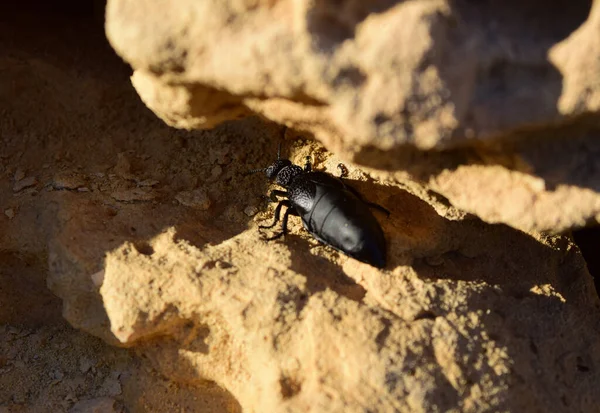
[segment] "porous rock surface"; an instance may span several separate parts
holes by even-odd
[[[563,238],[536,239],[501,226],[491,227],[476,221],[455,222],[444,219],[410,195],[398,193],[395,200],[418,207],[404,215],[413,225],[396,221],[387,227],[406,225],[416,232],[394,241],[392,270],[383,272],[344,257],[334,264],[319,255],[320,247],[307,248],[308,239],[294,237],[290,245],[277,244],[263,249],[254,231],[218,243],[197,248],[184,241],[175,241],[176,232],[171,229],[153,239],[142,251],[128,242],[108,255],[100,292],[115,336],[126,345],[136,345],[157,362],[168,375],[186,383],[209,378],[228,389],[247,412],[488,411],[595,411],[600,400],[593,388],[599,379],[598,300],[582,260],[570,242]],[[410,249],[412,258],[399,258],[404,247]],[[499,248],[509,237],[512,248]]]
[[[400,171],[425,183],[458,206],[492,223],[505,223],[519,229],[558,232],[600,222],[598,125],[600,105],[600,0],[544,2],[535,0],[478,2],[437,0],[415,1],[302,0],[296,1],[183,0],[175,7],[165,0],[108,0],[105,31],[114,49],[136,69],[131,80],[145,103],[168,124],[184,128],[206,128],[253,112],[309,133],[346,160],[381,169]]]
[[[188,132],[168,127],[143,106],[129,82],[129,71],[112,52],[103,36],[102,13],[90,16],[85,2],[37,4],[47,13],[30,16],[27,2],[11,3],[20,13],[0,5],[0,192],[0,411],[230,412],[509,411],[596,412],[600,401],[600,319],[598,298],[584,261],[570,237],[522,232],[504,225],[490,225],[452,205],[422,183],[348,164],[351,183],[370,199],[392,210],[389,219],[378,214],[389,244],[389,265],[381,272],[314,242],[294,217],[285,241],[265,242],[256,225],[272,219],[273,207],[266,208],[259,197],[270,189],[262,175],[245,176],[248,169],[262,167],[274,157],[283,127],[254,117],[222,124],[210,130]],[[329,153],[316,141],[298,139],[294,130],[288,129],[282,153],[297,163],[312,155],[316,169],[334,173],[342,155]],[[413,164],[412,174],[429,174],[431,154],[404,150],[392,158]],[[246,116],[224,87],[209,100],[229,116]],[[587,158],[562,158],[583,182],[594,182],[594,168],[580,168]],[[328,111],[300,93],[306,113],[320,116]],[[279,3],[245,3],[231,6],[254,9]],[[435,166],[451,175],[450,157]],[[504,150],[487,150],[486,157],[503,159]],[[545,169],[560,184],[562,169]],[[183,101],[189,97],[190,85],[183,85]],[[317,124],[307,115],[306,130]],[[541,154],[532,143],[532,159]],[[475,152],[457,152],[459,160]],[[173,9],[163,8],[165,22]],[[257,98],[268,105],[267,94]]]

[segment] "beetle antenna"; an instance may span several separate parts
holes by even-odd
[[[254,169],[246,172],[244,175],[250,175],[259,172],[263,172],[267,170],[267,168],[260,168],[258,169]]]
[[[284,126],[282,133],[281,139],[278,146],[277,159],[278,160],[279,160],[281,159],[280,154],[281,156],[281,149],[282,143],[285,138],[285,135],[288,128],[286,127],[288,126]]]

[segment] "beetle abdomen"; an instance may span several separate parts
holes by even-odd
[[[373,215],[366,204],[349,191],[341,188],[333,188],[316,184],[315,187],[314,202],[311,209],[305,213],[301,214],[303,222],[309,232],[321,241],[341,251],[354,258],[380,268],[385,267],[386,257],[386,248],[384,234],[378,222]]]

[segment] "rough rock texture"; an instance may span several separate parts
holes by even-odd
[[[392,210],[389,220],[379,214],[389,245],[390,264],[381,272],[316,243],[293,218],[285,241],[265,242],[256,226],[272,218],[273,209],[261,201],[269,187],[260,174],[246,176],[248,169],[264,166],[274,157],[283,127],[255,117],[224,123],[211,130],[187,132],[168,127],[144,106],[129,83],[130,71],[111,50],[103,34],[103,9],[84,2],[37,2],[38,17],[29,14],[32,4],[27,1],[0,5],[0,217],[0,412],[64,412],[93,411],[238,413],[242,412],[494,411],[597,412],[600,401],[600,303],[582,257],[570,237],[522,232],[504,225],[491,225],[456,207],[422,183],[431,177],[462,187],[449,174],[485,168],[488,159],[521,165],[506,155],[507,141],[484,150],[450,149],[443,153],[391,150],[392,160],[423,182],[347,164],[352,184],[370,199]],[[558,192],[565,179],[573,179],[571,190],[593,187],[595,170],[586,157],[560,157],[559,168],[542,168],[544,159],[565,149],[559,144],[543,153],[532,139],[516,139],[509,144],[540,164],[529,185],[536,190],[553,182]],[[236,93],[193,82],[181,89],[183,102],[174,118],[186,122],[186,100],[192,87],[206,87],[215,95],[200,107],[191,126],[214,121],[213,107],[226,117],[244,115],[251,107],[243,89]],[[288,129],[281,153],[300,164],[307,155],[313,156],[315,168],[333,172],[345,153],[333,154],[314,140],[297,139],[294,129]],[[222,3],[222,14],[215,13],[203,32],[208,33],[223,18],[249,8],[248,15],[290,7],[288,3]],[[290,123],[309,131],[330,110],[303,91],[287,102],[303,102],[305,127],[290,118]],[[336,27],[318,16],[335,15],[326,2],[315,2],[311,31]],[[403,6],[416,15],[438,3],[408,2]],[[268,88],[255,97],[257,107],[272,104]],[[572,139],[573,151],[593,147],[591,139]],[[251,58],[245,68],[224,64],[224,69],[253,74]],[[583,252],[593,257],[598,244],[592,236]],[[563,206],[586,203],[575,193]],[[329,117],[319,124],[336,136]],[[240,30],[243,39],[244,20],[229,21]],[[165,7],[162,20],[168,22],[174,10]],[[481,186],[472,186],[471,194],[483,195]],[[573,212],[564,212],[564,222],[572,222]],[[361,21],[368,10],[347,22]],[[376,150],[355,155],[379,156]],[[497,167],[512,174],[517,167]],[[328,42],[314,46],[323,51]]]
[[[144,180],[126,180],[136,173],[138,140],[146,138],[152,140],[165,134],[172,145],[179,133],[170,132],[145,109],[128,82],[128,71],[107,44],[103,31],[103,4],[95,18],[89,2],[70,2],[21,1],[0,3],[0,179],[0,352],[0,413],[131,412],[164,413],[178,411],[210,413],[239,412],[239,406],[229,393],[210,381],[192,386],[169,380],[148,361],[131,350],[117,348],[69,325],[63,315],[75,326],[102,336],[109,326],[102,302],[86,271],[102,267],[104,253],[119,244],[109,236],[103,237],[103,221],[118,214],[119,203],[110,196],[111,192],[150,184]],[[129,240],[134,239],[137,225],[142,231],[144,222],[158,223],[151,213],[128,220],[114,219],[119,234]],[[61,251],[68,255],[65,266],[59,268],[57,258]],[[154,141],[146,155],[162,151]],[[127,207],[143,212],[139,205],[122,203]],[[131,158],[129,169],[119,158]],[[62,300],[47,289],[47,282],[51,285]],[[59,245],[69,241],[69,251]],[[107,340],[117,341],[112,335],[104,334]],[[101,221],[86,226],[96,218]],[[68,230],[73,238],[65,238]]]
[[[291,248],[281,244],[263,249],[255,232],[242,234],[215,245],[197,248],[184,241],[175,241],[176,232],[171,229],[153,239],[142,252],[133,244],[125,244],[107,257],[101,293],[114,335],[126,345],[137,345],[169,375],[187,382],[209,377],[230,390],[247,412],[486,411],[596,411],[600,396],[593,390],[599,381],[598,300],[580,255],[565,238],[536,239],[501,226],[491,227],[476,221],[450,222],[407,193],[397,193],[395,205],[417,204],[406,215],[411,222],[389,222],[388,229],[404,224],[416,232],[393,244],[394,270],[382,272],[340,256],[338,266],[319,256],[321,247],[309,247],[305,237],[291,241]],[[398,253],[408,247],[417,258],[401,260]],[[511,248],[498,248],[510,238]]]
[[[535,0],[478,2],[434,0],[418,1],[283,1],[179,1],[176,8],[165,0],[108,0],[106,33],[115,50],[136,69],[131,81],[146,104],[168,124],[184,128],[207,128],[252,112],[312,134],[342,158],[375,168],[400,170],[425,183],[457,205],[491,223],[505,223],[524,230],[561,231],[600,221],[600,173],[597,167],[600,96],[600,0],[544,2]],[[556,204],[565,208],[557,213]]]

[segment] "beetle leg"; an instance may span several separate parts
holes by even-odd
[[[337,166],[338,170],[340,171],[340,175],[339,178],[342,179],[348,176],[348,171],[346,167],[341,163],[340,162]]]
[[[289,207],[288,208],[284,214],[282,221],[282,232],[279,233],[272,236],[268,238],[265,239],[268,240],[273,240],[281,237],[287,235],[288,228],[287,230],[288,219],[290,215],[298,215],[296,211]]]
[[[312,167],[311,160],[310,156],[306,156],[305,160],[306,160],[304,167],[304,172],[310,172],[312,171]]]
[[[274,219],[271,225],[263,225],[259,226],[259,228],[268,229],[273,227],[276,225],[280,218],[280,213],[283,206],[286,206],[289,211],[290,203],[288,200],[280,201],[276,208],[274,214]],[[287,210],[286,213],[287,215]]]
[[[364,198],[361,193],[351,186],[344,183],[343,183],[345,188],[354,194],[357,198],[370,207],[376,209],[381,212],[385,214],[388,218],[391,214],[391,212],[387,209],[380,205],[376,203],[370,202],[364,199]],[[339,167],[341,164],[337,166]]]
[[[273,190],[268,196],[269,200],[272,202],[277,202],[281,201],[277,198],[277,196],[281,197],[288,198],[289,195],[288,192],[279,190]]]
[[[370,202],[364,202],[370,207],[376,209],[381,212],[385,214],[389,219],[389,217],[391,214],[391,212],[389,210],[382,206],[378,204]]]

